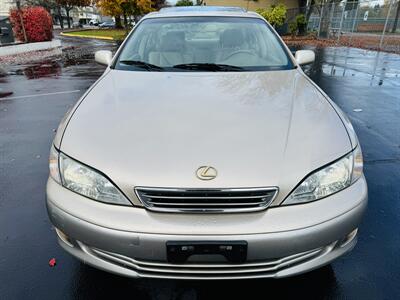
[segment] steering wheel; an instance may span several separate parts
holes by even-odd
[[[249,50],[238,50],[225,57],[224,60],[227,60],[236,55],[241,54],[248,54],[252,56],[258,56],[255,53]]]

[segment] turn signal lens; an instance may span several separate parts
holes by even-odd
[[[60,174],[59,169],[59,153],[53,145],[51,147],[49,159],[49,169],[50,177],[56,181],[57,183],[61,184]]]

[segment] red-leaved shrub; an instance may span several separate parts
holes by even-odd
[[[19,13],[21,14],[23,21],[28,42],[36,42],[49,41],[53,38],[52,29],[53,27],[51,15],[42,7],[22,7],[20,12],[16,9],[10,9],[10,19],[15,37],[20,41],[24,41],[24,36]]]

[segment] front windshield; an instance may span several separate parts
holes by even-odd
[[[263,19],[254,18],[232,17],[165,17],[148,19],[140,23],[124,46],[114,67],[122,70],[155,71],[255,71],[293,69],[293,65],[281,43]]]

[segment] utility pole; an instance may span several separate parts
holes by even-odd
[[[27,43],[27,37],[25,29],[25,27],[22,15],[21,9],[21,5],[20,0],[15,0],[16,2],[17,9],[19,17],[21,24],[22,29],[24,37],[24,42]]]

